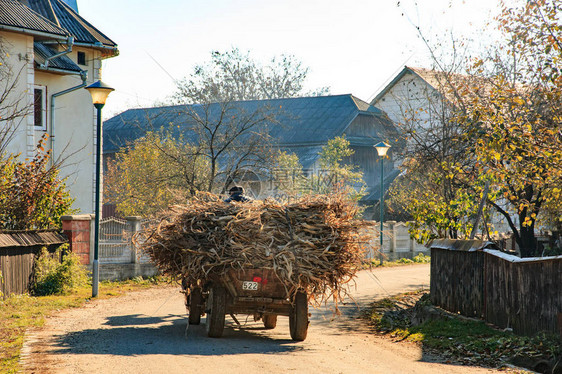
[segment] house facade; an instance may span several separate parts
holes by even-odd
[[[203,109],[201,105],[130,109],[104,122],[104,158],[110,158],[117,152],[150,131],[165,128],[177,129],[176,135],[198,145],[196,125],[194,117],[207,118],[211,121],[227,118],[241,118],[235,113],[244,113],[248,115],[266,110],[272,114],[272,120],[263,124],[272,140],[271,144],[280,149],[297,155],[306,174],[319,173],[319,153],[329,140],[339,136],[345,136],[354,152],[348,162],[363,172],[363,178],[368,188],[368,196],[364,199],[367,204],[372,204],[379,200],[380,192],[380,160],[373,146],[383,140],[392,146],[389,155],[390,159],[401,146],[397,130],[392,122],[384,112],[352,95],[348,94],[324,96],[245,101],[230,103],[232,111],[227,114],[221,110],[221,104],[211,104]],[[388,189],[389,183],[399,174],[392,162],[387,159],[384,163],[384,187]],[[264,198],[263,194],[256,197]]]
[[[21,160],[30,159],[34,156],[38,142],[42,137],[47,136],[45,148],[51,151],[53,161],[62,161],[61,177],[66,177],[71,196],[75,199],[73,207],[82,213],[94,212],[94,194],[96,113],[90,95],[84,87],[101,79],[101,60],[119,55],[117,45],[77,13],[76,1],[65,2],[61,0],[0,0],[0,44],[1,52],[0,123],[5,138],[0,138],[0,150],[20,155]]]
[[[433,130],[441,128],[444,118],[447,118],[450,108],[450,103],[455,101],[447,95],[447,87],[449,76],[444,73],[426,69],[405,66],[375,97],[371,102],[372,105],[382,109],[397,126],[402,134],[406,136],[413,136],[430,140]],[[413,146],[412,138],[406,145]]]

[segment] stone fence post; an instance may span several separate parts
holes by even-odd
[[[131,236],[131,240],[132,236],[136,234],[137,232],[141,231],[141,223],[142,217],[140,216],[127,216],[129,217],[125,217],[125,219],[128,223],[130,228]],[[132,239],[130,245],[131,251],[131,263],[137,263],[139,260],[137,254],[137,249],[136,247],[132,242]]]
[[[62,222],[62,226],[64,233],[69,239],[70,251],[74,253],[79,257],[81,264],[87,265],[92,263],[93,253],[90,249],[93,249],[92,236],[93,232],[92,219],[92,215],[88,214],[82,215],[68,215],[61,217]]]
[[[396,221],[387,221],[389,228],[388,238],[389,240],[389,252],[393,254],[396,250]]]

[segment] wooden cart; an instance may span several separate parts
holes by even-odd
[[[230,270],[222,277],[212,277],[208,283],[200,287],[193,287],[186,291],[186,305],[189,315],[189,324],[199,324],[201,317],[206,313],[206,324],[208,337],[222,337],[225,323],[225,316],[229,313],[236,321],[235,314],[252,314],[256,320],[262,320],[266,329],[275,329],[278,316],[289,316],[290,335],[294,341],[302,341],[306,338],[309,321],[308,316],[308,296],[306,292],[287,289],[271,269],[247,269],[245,270]]]

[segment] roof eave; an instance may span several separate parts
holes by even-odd
[[[115,57],[119,55],[119,51],[117,47],[107,46],[100,43],[92,43],[76,42],[72,45],[74,46],[91,48],[99,50],[103,52],[108,52],[107,54],[103,54],[102,58],[106,58]]]
[[[35,30],[27,29],[27,28],[4,25],[0,24],[0,30],[3,30],[18,33],[50,39],[60,40],[64,41],[68,39],[69,34],[63,35],[51,33]]]
[[[67,75],[80,75],[82,71],[69,70],[65,69],[48,67],[46,68],[39,65],[34,69],[41,71],[58,74]]]
[[[370,104],[374,106],[376,102],[382,98],[403,76],[409,72],[412,73],[414,72],[407,66],[404,66],[404,67],[389,83],[385,85],[384,89],[378,94],[375,97],[371,102]]]

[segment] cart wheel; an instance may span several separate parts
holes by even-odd
[[[224,287],[215,285],[211,289],[208,297],[207,304],[209,310],[207,311],[206,326],[208,336],[218,338],[222,336],[225,322],[226,306],[226,292]]]
[[[309,323],[308,318],[308,308],[307,293],[299,291],[295,296],[293,303],[290,310],[289,319],[290,334],[292,339],[296,341],[303,341],[306,339],[308,326]]]
[[[189,297],[189,317],[188,317],[190,325],[199,325],[201,320],[202,294],[201,288],[198,287],[191,289]]]
[[[262,319],[263,319],[263,323],[265,328],[268,329],[273,329],[276,327],[277,319],[277,315],[273,314],[267,314],[269,315],[264,315]]]
[[[188,288],[187,280],[184,278],[183,278],[181,283],[182,291],[184,294],[185,298],[185,302],[186,310],[187,314],[189,314],[189,298],[188,293],[187,291],[189,287]]]

